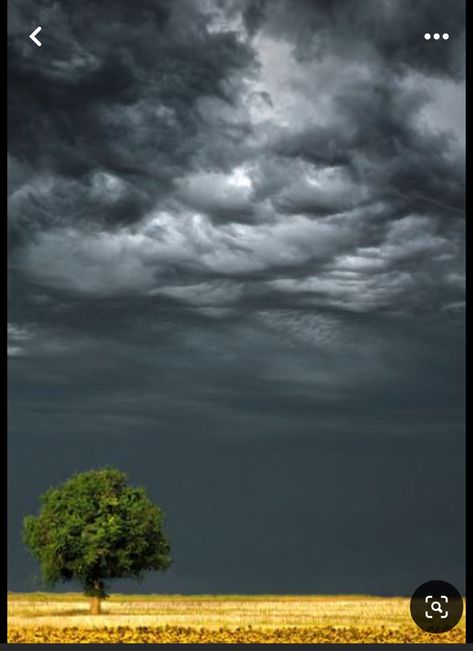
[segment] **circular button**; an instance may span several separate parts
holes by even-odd
[[[411,597],[410,608],[411,615],[416,624],[423,630],[430,633],[443,633],[449,631],[457,625],[461,618],[463,611],[463,601],[461,596],[457,589],[450,583],[443,581],[429,581],[418,587]]]

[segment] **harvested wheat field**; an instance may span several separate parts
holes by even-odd
[[[276,642],[311,643],[352,642],[383,643],[387,642],[454,643],[465,643],[465,618],[450,632],[439,635],[424,633],[411,621],[409,610],[409,599],[356,596],[248,596],[113,595],[103,603],[101,616],[90,616],[88,600],[77,594],[8,594],[8,643],[209,643],[216,642],[239,643],[272,643]]]

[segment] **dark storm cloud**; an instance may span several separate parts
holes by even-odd
[[[179,560],[164,586],[171,591],[406,591],[437,573],[436,559],[452,548],[446,579],[462,582],[462,503],[457,500],[434,537],[431,526],[447,496],[434,482],[446,462],[446,485],[457,491],[463,482],[464,134],[464,20],[462,3],[369,1],[191,0],[83,3],[15,0],[9,10],[9,341],[13,486],[12,545],[13,581],[25,587],[24,558],[18,536],[22,514],[35,508],[37,493],[75,469],[116,462],[166,501]],[[247,521],[255,560],[246,574],[233,558],[249,541],[236,531],[238,521]],[[283,505],[293,533],[279,538],[278,505]],[[40,49],[25,36],[39,23],[43,26]],[[450,32],[449,41],[424,41],[425,31]],[[372,548],[373,539],[390,548],[390,563]],[[287,554],[302,561],[281,573]],[[317,587],[307,575],[309,565],[321,577]],[[386,513],[381,536],[377,517],[382,507]],[[343,572],[324,572],[342,559]],[[406,522],[403,540],[398,522]]]
[[[268,31],[289,39],[295,44],[297,56],[304,60],[315,56],[321,58],[334,50],[346,57],[353,56],[370,61],[375,66],[380,58],[387,71],[403,74],[408,70],[416,70],[436,76],[440,75],[462,79],[464,72],[465,3],[457,0],[450,3],[448,13],[442,3],[421,0],[414,5],[407,0],[369,0],[365,2],[353,2],[349,0],[323,1],[301,0],[296,11],[291,0],[278,0],[265,4],[265,26]],[[448,32],[456,41],[446,51],[436,48],[427,47],[421,36],[426,32]]]
[[[122,4],[102,5],[98,15],[87,2],[78,13],[62,5],[45,3],[38,15],[51,24],[52,40],[39,59],[16,33],[27,4],[17,6],[12,18],[10,150],[12,173],[18,180],[10,204],[12,259],[22,271],[45,286],[104,295],[120,291],[159,294],[189,303],[187,296],[201,296],[203,306],[219,302],[214,288],[234,277],[233,291],[220,294],[235,301],[248,298],[248,284],[258,274],[261,297],[277,293],[291,305],[295,291],[302,303],[310,295],[316,303],[351,309],[360,302],[331,293],[331,271],[347,256],[365,258],[360,245],[378,260],[386,279],[363,269],[352,286],[360,294],[368,283],[378,298],[365,300],[361,309],[387,308],[395,298],[397,311],[412,285],[421,293],[430,290],[431,273],[445,285],[461,274],[461,229],[455,219],[463,214],[464,171],[461,138],[451,127],[437,98],[447,91],[461,104],[462,48],[459,7],[451,13],[457,18],[450,43],[425,43],[403,9],[388,2],[355,10],[352,4],[301,3],[296,13],[288,3],[177,3],[144,4],[130,19],[130,8]],[[403,273],[405,289],[386,294],[385,287],[403,284],[390,270],[390,232],[401,222],[417,224],[425,256],[451,260],[427,270],[421,256]],[[321,275],[325,288],[310,287],[315,274]],[[311,226],[307,220],[331,217],[323,226]],[[32,119],[24,113],[37,103],[41,108]],[[436,21],[435,11],[426,8],[426,20]],[[296,286],[302,272],[308,278],[304,286]],[[85,265],[89,271],[81,279],[77,269]],[[394,37],[403,44],[391,52]],[[340,70],[346,57],[350,62],[346,70]],[[271,253],[265,246],[273,238]]]
[[[100,8],[88,3],[83,4],[80,12],[70,10],[73,5],[48,3],[37,9],[36,18],[47,23],[52,35],[41,59],[35,58],[15,32],[24,26],[22,10],[28,3],[18,4],[14,11],[10,63],[10,151],[16,165],[31,164],[47,186],[45,193],[38,187],[25,188],[18,211],[25,229],[39,221],[40,230],[44,222],[80,225],[91,221],[111,227],[137,221],[153,203],[165,197],[174,178],[188,165],[203,136],[199,132],[200,124],[195,103],[201,97],[211,96],[231,107],[233,90],[227,80],[228,76],[248,63],[251,53],[230,34],[208,35],[200,14],[192,9],[193,4],[143,3],[138,13],[124,3],[101,4]],[[32,118],[29,112],[33,104],[42,107]],[[107,174],[114,176],[107,186]]]

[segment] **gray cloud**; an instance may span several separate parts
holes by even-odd
[[[13,49],[11,155],[14,178],[28,165],[27,181],[18,183],[10,201],[12,256],[22,270],[46,285],[102,294],[126,291],[170,294],[168,274],[174,275],[175,297],[186,302],[184,287],[201,282],[225,283],[232,274],[264,274],[268,292],[281,285],[280,268],[287,259],[292,294],[300,288],[299,303],[313,304],[310,279],[329,262],[331,274],[343,255],[356,256],[360,232],[374,255],[384,259],[391,229],[382,222],[402,222],[420,213],[418,238],[435,237],[437,258],[450,258],[453,269],[442,263],[442,273],[461,275],[461,235],[455,219],[463,214],[463,144],[433,106],[442,83],[461,84],[460,33],[456,33],[442,67],[432,45],[420,42],[412,30],[392,57],[382,27],[386,20],[395,34],[407,25],[407,15],[387,4],[378,11],[367,10],[377,28],[356,16],[363,30],[353,33],[351,6],[341,2],[335,15],[328,6],[305,4],[292,16],[286,3],[248,5],[242,15],[231,2],[218,8],[207,3],[193,9],[186,3],[164,3],[141,8],[149,23],[135,17],[128,26],[129,10],[121,4],[114,9],[105,40],[100,37],[101,21],[79,42],[76,33],[87,20],[89,5],[80,13],[44,5],[45,17],[71,37],[67,55],[54,41],[39,65],[23,44]],[[440,268],[433,262],[428,274],[420,256],[407,268],[394,272],[422,294],[428,291]],[[353,290],[361,294],[368,285],[384,299],[364,302],[366,307],[389,306],[384,277],[369,273],[366,267],[351,279]],[[308,256],[307,219],[328,218],[314,249]],[[41,123],[23,120],[21,128],[14,127],[24,107],[34,102],[49,108],[37,116]],[[272,252],[263,252],[258,241],[266,237],[264,223],[285,234],[272,243]],[[245,31],[249,13],[265,17],[260,30]],[[350,310],[354,302],[343,298],[333,282],[333,303]],[[308,281],[302,283],[294,258],[300,261]],[[392,292],[395,309],[401,309],[399,292]],[[339,73],[344,57],[357,54]],[[429,90],[429,79],[436,81],[435,97]],[[352,230],[352,252],[345,239]],[[320,280],[330,295],[329,281]],[[86,263],[86,274],[77,272]]]

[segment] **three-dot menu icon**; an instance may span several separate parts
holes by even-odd
[[[444,40],[448,40],[450,36],[448,33],[443,33],[442,35],[438,33],[437,33],[432,34],[428,32],[424,34],[424,39],[429,41],[432,37],[435,40],[440,40],[441,38]]]

